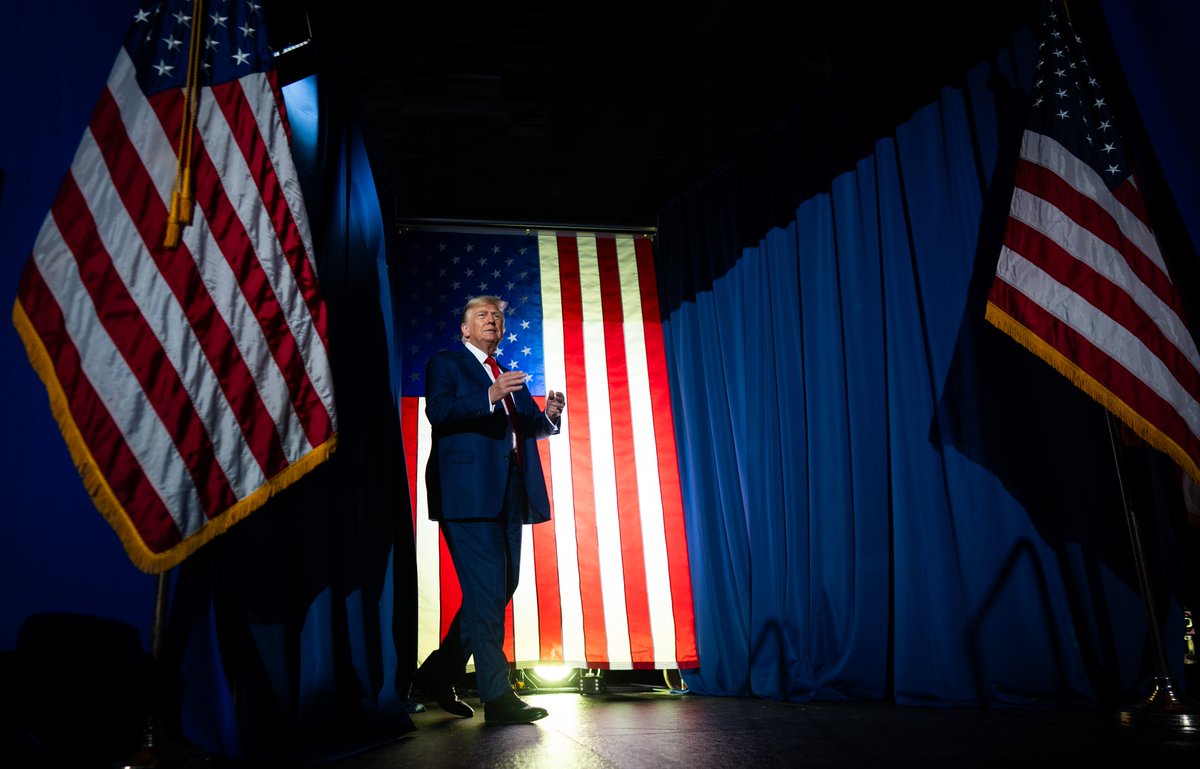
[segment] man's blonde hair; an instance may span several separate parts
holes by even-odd
[[[464,307],[461,318],[462,323],[466,323],[472,310],[485,305],[493,305],[497,307],[502,314],[506,311],[507,303],[502,299],[498,297],[490,295],[479,295],[469,298]]]

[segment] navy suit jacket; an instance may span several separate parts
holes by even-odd
[[[492,382],[482,364],[464,347],[438,352],[428,361],[426,376],[426,413],[433,430],[431,453],[426,468],[429,516],[433,520],[494,518],[501,514],[510,461],[511,433],[503,402],[491,408],[488,391]],[[536,441],[558,432],[535,402],[528,388],[524,387],[513,394],[517,410],[518,431],[522,437],[523,472],[528,503],[524,521],[531,524],[550,520],[550,506]]]

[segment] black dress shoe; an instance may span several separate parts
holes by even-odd
[[[485,722],[495,724],[519,724],[530,723],[547,716],[548,712],[543,708],[529,705],[519,698],[515,693],[509,692],[494,700],[485,703]]]
[[[471,718],[475,712],[469,705],[458,698],[453,686],[438,680],[429,670],[422,666],[414,673],[413,684],[426,694],[432,696],[440,707],[445,711],[453,715],[464,718]]]

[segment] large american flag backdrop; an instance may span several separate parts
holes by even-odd
[[[150,2],[138,10],[20,280],[13,318],[33,365],[46,385],[51,407],[88,491],[137,566],[152,573],[165,571],[263,504],[268,497],[326,458],[335,446],[336,419],[327,348],[326,310],[317,282],[306,213],[290,149],[287,125],[259,5],[241,0],[199,2]],[[190,215],[179,191],[195,195]]]
[[[1084,49],[1059,2],[1053,2],[1042,24],[1031,110],[1021,146],[1006,232],[986,310],[986,318],[1069,378],[1153,446],[1169,455],[1189,475],[1200,482],[1200,356],[1186,321],[1186,315],[1153,231],[1107,97],[1092,74]]]
[[[698,663],[687,548],[651,238],[644,236],[574,232],[453,231],[415,228],[402,234],[399,311],[403,364],[401,417],[412,497],[418,568],[418,661],[436,648],[462,599],[454,569],[436,523],[428,521],[424,470],[430,447],[430,427],[424,413],[424,369],[431,353],[460,344],[461,309],[470,295],[493,294],[507,300],[506,337],[497,354],[501,362],[524,371],[535,399],[543,406],[547,389],[566,391],[567,407],[560,433],[538,443],[552,504],[552,521],[524,528],[520,582],[507,616],[507,653],[518,667],[554,662],[576,667],[616,669],[697,667]]]

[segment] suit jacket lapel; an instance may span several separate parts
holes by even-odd
[[[471,351],[464,347],[457,351],[464,367],[469,373],[470,377],[486,388],[490,386],[492,382],[482,364],[476,359]]]

